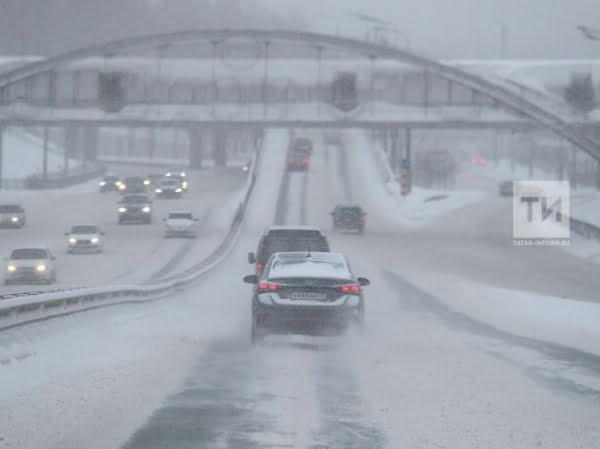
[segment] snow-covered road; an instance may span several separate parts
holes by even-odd
[[[297,448],[585,448],[600,447],[600,410],[597,399],[600,389],[600,357],[591,343],[583,347],[578,339],[600,340],[589,318],[580,328],[568,314],[598,316],[596,268],[556,248],[513,248],[510,239],[509,202],[498,199],[459,204],[437,217],[430,214],[419,229],[407,223],[391,205],[371,205],[375,168],[365,163],[351,135],[343,148],[317,143],[308,173],[283,173],[287,132],[268,133],[259,179],[244,230],[228,261],[173,298],[152,304],[105,309],[7,331],[0,335],[4,361],[0,368],[0,447],[12,448],[260,448],[292,447]],[[331,247],[347,254],[356,274],[372,279],[366,290],[367,330],[340,338],[270,337],[263,346],[253,347],[249,344],[250,290],[240,279],[252,271],[245,254],[255,249],[260,229],[273,222],[317,224],[328,233]],[[360,201],[369,213],[365,236],[332,232],[329,213],[337,202]],[[286,209],[277,208],[280,187],[286,185]]]

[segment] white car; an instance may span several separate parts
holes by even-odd
[[[78,225],[73,225],[68,233],[64,233],[68,238],[68,243],[67,252],[71,253],[78,252],[94,252],[99,253],[103,251],[103,238],[104,234],[97,225],[91,224],[82,224]]]
[[[191,212],[172,212],[163,220],[165,224],[165,237],[190,237],[194,238],[197,236],[198,228],[198,218],[195,218]]]
[[[27,247],[14,249],[6,260],[5,273],[5,284],[8,285],[12,283],[20,282],[24,283],[39,282],[52,283],[56,282],[56,269],[55,262],[56,258],[47,247],[41,246],[39,247]]]

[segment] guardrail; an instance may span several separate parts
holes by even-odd
[[[44,189],[62,188],[67,187],[94,179],[103,175],[105,171],[104,165],[100,163],[95,163],[71,169],[68,174],[60,173],[49,173],[45,178],[40,175],[31,175],[23,179],[18,179],[6,178],[0,180],[0,189],[10,190],[25,189],[35,190]]]
[[[118,304],[149,302],[163,298],[177,289],[194,281],[220,263],[229,253],[240,234],[248,202],[252,194],[257,175],[257,169],[261,156],[262,142],[258,142],[250,174],[246,183],[244,196],[238,207],[226,236],[217,248],[206,258],[186,271],[150,283],[138,285],[127,285],[103,287],[86,287],[68,290],[64,289],[50,292],[28,292],[0,296],[0,331],[36,322],[80,312]]]

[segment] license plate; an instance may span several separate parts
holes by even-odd
[[[305,300],[325,300],[327,295],[323,292],[314,292],[304,291],[300,291],[298,292],[292,292],[291,297],[292,299]]]

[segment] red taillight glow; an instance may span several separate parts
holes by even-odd
[[[267,282],[263,282],[258,284],[258,292],[270,292],[275,291],[280,287],[279,285]]]
[[[485,157],[481,157],[479,158],[479,162],[481,165],[485,165],[487,161]]]
[[[341,285],[336,288],[339,292],[346,294],[357,294],[361,291],[360,290],[359,286],[355,284],[349,284],[345,285]]]
[[[359,219],[361,223],[362,222],[365,222],[365,215],[361,215]]]
[[[256,266],[256,270],[259,274],[261,272],[263,268],[263,264],[257,263]]]
[[[474,164],[477,164],[478,160],[477,161],[477,157],[472,157],[471,161],[473,165]]]
[[[341,220],[341,217],[337,216],[334,216],[334,221],[336,221],[336,222]]]
[[[288,158],[287,162],[290,164],[294,163],[295,161],[295,159],[293,158]]]
[[[304,157],[302,160],[302,164],[305,165],[308,163],[308,158]]]

